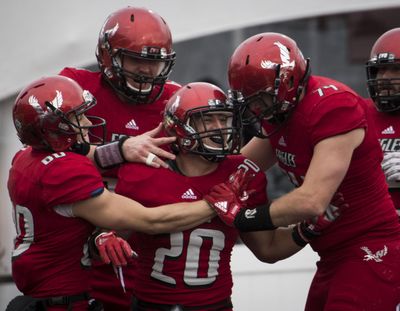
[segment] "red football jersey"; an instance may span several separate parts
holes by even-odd
[[[275,150],[280,167],[284,170],[295,185],[301,185],[310,163],[315,145],[322,140],[337,135],[345,133],[358,128],[366,128],[365,137],[361,145],[355,149],[347,174],[337,190],[343,194],[349,206],[335,222],[319,237],[314,239],[310,244],[321,256],[326,252],[334,252],[339,249],[344,254],[343,249],[374,238],[388,238],[397,236],[400,230],[396,213],[389,195],[385,178],[380,166],[382,155],[378,140],[370,120],[367,116],[367,109],[363,100],[348,87],[336,81],[322,77],[312,76],[309,81],[305,97],[294,110],[288,121],[271,136],[270,141]],[[274,129],[266,124],[265,129],[270,132]]]
[[[138,252],[137,269],[132,271],[135,275],[135,295],[140,299],[150,302],[165,304],[180,304],[184,306],[198,306],[215,303],[231,296],[232,278],[230,266],[231,251],[238,237],[237,230],[224,224],[219,218],[215,217],[209,222],[202,224],[195,228],[181,232],[168,234],[150,235],[139,233],[134,234],[129,241]],[[187,177],[168,169],[156,169],[140,164],[124,164],[120,169],[116,192],[136,200],[146,206],[153,207],[165,204],[180,202],[191,202],[201,199],[210,189],[214,185],[226,180],[231,173],[237,170],[239,165],[253,164],[241,156],[230,156],[220,163],[215,171],[205,176]],[[266,180],[264,172],[259,172],[250,185],[250,189],[254,188],[258,191],[249,200],[249,206],[259,205],[267,201],[266,192]]]
[[[157,127],[162,120],[162,115],[166,101],[181,87],[176,82],[169,81],[165,84],[164,89],[159,99],[153,103],[149,104],[138,104],[126,103],[119,98],[109,84],[103,79],[100,72],[93,72],[86,70],[66,67],[59,74],[69,77],[78,82],[81,87],[91,92],[98,102],[87,114],[104,118],[107,122],[107,130],[106,141],[112,141],[117,140],[121,135],[136,136],[153,129]]]
[[[374,122],[376,133],[380,142],[383,153],[394,152],[400,152],[400,119],[398,114],[393,114],[378,112],[373,103],[372,99],[365,99],[369,108],[370,114]],[[389,192],[395,205],[396,209],[400,210],[400,182],[389,182]]]
[[[118,140],[121,135],[136,136],[144,133],[157,127],[162,120],[162,116],[166,102],[181,86],[173,81],[167,81],[164,86],[163,92],[156,102],[148,104],[134,104],[125,102],[119,98],[112,88],[102,77],[101,72],[94,72],[83,69],[70,68],[66,67],[60,73],[60,75],[66,76],[78,82],[82,88],[91,92],[97,100],[97,104],[87,114],[104,118],[107,123],[107,130],[106,141],[113,141]],[[99,263],[95,261],[93,265],[92,274],[92,296],[102,301],[106,307],[112,309],[129,310],[131,299],[129,290],[134,280],[125,277],[128,294],[124,293],[110,266]],[[103,175],[105,183],[110,190],[114,190],[118,168],[104,171]],[[130,264],[131,269],[134,265],[134,259]],[[105,304],[110,302],[110,306]]]
[[[102,177],[87,157],[70,152],[49,153],[28,148],[17,153],[13,160],[12,166],[9,173],[8,188],[14,210],[13,214],[17,233],[13,254],[12,269],[13,278],[19,290],[25,294],[35,297],[51,297],[75,294],[88,291],[89,287],[87,271],[83,267],[86,263],[86,241],[95,227],[83,219],[56,212],[57,208],[65,211],[67,205],[96,196],[103,191]]]

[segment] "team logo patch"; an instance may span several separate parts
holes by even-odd
[[[382,257],[386,256],[388,252],[387,246],[385,244],[383,249],[376,252],[377,253],[372,253],[370,249],[367,247],[361,247],[362,250],[367,253],[364,256],[363,260],[366,261],[374,260],[376,262],[383,262]]]

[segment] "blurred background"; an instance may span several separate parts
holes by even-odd
[[[10,266],[10,254],[15,233],[7,190],[7,177],[12,157],[21,146],[16,136],[11,116],[12,104],[19,90],[32,80],[42,76],[56,74],[65,66],[98,69],[94,53],[99,31],[106,17],[112,12],[127,5],[142,6],[154,10],[165,18],[171,29],[177,54],[177,61],[170,78],[182,84],[194,81],[209,81],[227,90],[226,70],[230,55],[244,39],[261,32],[278,32],[286,34],[296,40],[305,57],[310,57],[313,74],[328,76],[348,84],[363,96],[367,96],[366,87],[365,63],[368,59],[371,46],[381,34],[394,27],[399,27],[400,1],[370,0],[332,1],[302,0],[280,1],[260,0],[234,1],[222,0],[182,1],[176,0],[164,1],[160,0],[134,1],[77,0],[61,1],[42,0],[34,1],[17,1],[5,0],[0,3],[0,31],[1,35],[0,64],[0,220],[0,310],[4,310],[6,305],[18,292],[12,281]],[[234,278],[233,301],[236,310],[273,310],[302,310],[315,265],[318,258],[308,247],[290,259],[271,265],[261,263],[242,245],[236,245],[232,259],[232,267]],[[276,167],[268,172],[269,180],[268,192],[272,198],[279,196],[292,188]]]

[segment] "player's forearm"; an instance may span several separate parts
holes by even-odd
[[[133,229],[131,230],[142,231],[151,219],[146,212],[147,209],[139,203],[114,193],[110,193],[106,188],[103,193],[97,197],[92,198],[87,200],[74,203],[73,208],[73,214],[77,217],[83,218],[98,227],[107,229],[124,230]]]
[[[170,232],[176,232],[188,229],[196,226],[214,217],[215,213],[204,200],[191,203],[178,203],[152,208],[146,208],[142,204],[120,195],[110,192],[105,189],[103,193],[97,197],[75,203],[73,207],[73,212],[76,217],[80,217],[99,227],[118,230],[133,230],[150,234],[154,234]]]
[[[270,209],[270,215],[273,224],[278,227],[282,227],[297,223],[303,220],[311,218],[323,214],[329,202],[324,203],[317,197],[313,191],[308,191],[300,187],[283,196],[272,202]]]
[[[155,234],[171,232],[177,232],[189,229],[197,226],[211,219],[216,215],[214,211],[204,200],[189,203],[185,202],[166,205],[151,209],[153,219],[150,230],[151,230],[150,234]]]
[[[260,261],[268,263],[274,263],[280,260],[286,259],[299,251],[303,248],[299,246],[293,241],[291,231],[292,233],[292,228],[279,228],[273,231],[261,231],[255,232],[241,233],[240,235],[242,239],[245,244],[253,253]]]

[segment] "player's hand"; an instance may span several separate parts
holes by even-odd
[[[253,192],[253,190],[247,190],[248,184],[255,176],[252,172],[239,169],[229,177],[228,181],[213,186],[208,194],[204,196],[204,200],[206,200],[211,207],[215,210],[222,221],[229,226],[233,226],[235,218],[241,209],[246,207],[246,201]]]
[[[337,191],[333,197],[329,205],[323,214],[317,217],[304,221],[297,225],[301,235],[309,242],[312,238],[320,236],[322,232],[328,228],[342,213],[349,206],[344,199],[343,194]]]
[[[128,242],[121,238],[116,235],[114,231],[100,233],[95,239],[95,244],[99,253],[100,257],[103,262],[107,264],[111,263],[115,266],[122,266],[127,265],[127,260],[132,257],[137,255],[131,248]]]
[[[165,163],[163,159],[168,159],[175,160],[175,155],[159,147],[176,141],[176,137],[157,137],[162,133],[163,127],[161,122],[158,127],[152,130],[137,136],[130,137],[123,143],[122,147],[124,158],[129,162],[137,162],[146,164],[153,167],[158,168],[161,166],[167,168],[168,164]]]
[[[400,152],[388,152],[384,154],[384,156],[383,160],[381,164],[381,165],[387,181],[400,181]]]

